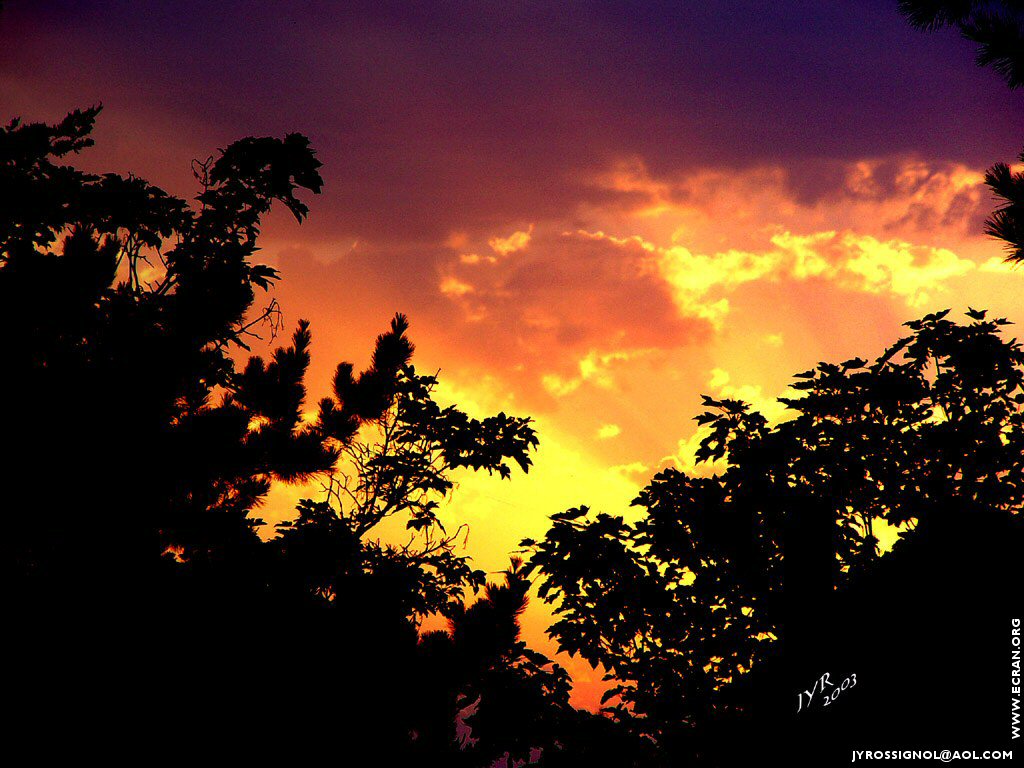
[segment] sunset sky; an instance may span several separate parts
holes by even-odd
[[[189,164],[246,135],[307,134],[324,165],[325,188],[301,227],[277,212],[265,227],[262,256],[284,274],[276,293],[289,324],[308,317],[315,335],[310,395],[322,394],[339,359],[366,365],[374,337],[397,310],[410,316],[418,370],[441,373],[441,396],[480,416],[500,410],[534,417],[541,442],[533,472],[508,480],[462,477],[446,517],[470,523],[469,551],[482,569],[499,572],[523,536],[542,536],[548,515],[579,504],[619,513],[660,467],[691,467],[701,393],[746,398],[774,418],[786,417],[774,402],[795,374],[821,361],[876,356],[901,333],[901,323],[937,309],[981,307],[1023,323],[1024,273],[1003,266],[999,245],[980,233],[993,201],[981,181],[986,166],[1015,158],[1024,143],[1024,97],[974,64],[972,47],[951,33],[917,33],[897,14],[896,0],[751,2],[461,3],[9,0],[0,18],[0,118],[57,121],[71,108],[103,103],[94,148],[79,159],[87,170],[133,172],[178,195],[196,194]],[[308,489],[280,488],[261,515],[281,520]],[[535,603],[524,621],[527,640],[546,651],[546,611]],[[572,662],[579,703],[592,704],[597,675]]]

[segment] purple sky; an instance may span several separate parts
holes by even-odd
[[[811,199],[835,191],[835,161],[908,152],[977,166],[1012,157],[1019,145],[1024,107],[992,73],[974,67],[971,47],[950,33],[929,35],[913,31],[897,13],[895,0],[844,2],[507,3],[147,2],[12,0],[0,21],[0,99],[5,111],[33,119],[55,119],[68,107],[102,101],[109,109],[103,119],[125,130],[153,128],[200,152],[242,135],[300,130],[311,136],[325,163],[327,215],[312,218],[309,233],[405,243],[433,240],[455,227],[486,230],[510,222],[564,218],[566,210],[609,194],[588,184],[585,172],[626,154],[642,157],[655,176],[668,176],[706,166],[736,168],[772,162],[791,170],[798,195]],[[126,141],[139,171],[158,168],[166,148]]]

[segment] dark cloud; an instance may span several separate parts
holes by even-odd
[[[803,0],[772,4],[750,1],[686,3],[499,4],[461,3],[197,2],[193,0],[103,3],[42,1],[12,4],[0,25],[0,92],[8,106],[31,117],[56,117],[54,110],[100,99],[109,106],[107,120],[161,126],[187,139],[197,155],[238,135],[303,130],[311,135],[326,164],[327,192],[311,228],[326,237],[341,234],[381,241],[436,241],[454,227],[485,232],[518,220],[565,219],[579,203],[609,194],[588,185],[586,175],[624,155],[642,157],[655,176],[669,176],[702,166],[735,167],[773,163],[793,168],[806,195],[828,179],[803,180],[801,168],[822,158],[837,160],[907,153],[980,165],[1012,155],[1024,110],[993,74],[973,66],[970,48],[952,36],[915,33],[896,13],[894,0],[830,3]]]

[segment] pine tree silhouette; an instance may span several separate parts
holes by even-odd
[[[4,367],[0,393],[9,456],[2,465],[6,533],[0,542],[3,594],[15,666],[8,678],[8,693],[23,706],[10,723],[20,743],[44,743],[58,727],[66,744],[96,743],[107,753],[123,735],[183,752],[213,749],[239,757],[276,752],[290,757],[330,745],[356,765],[365,752],[385,761],[416,753],[414,727],[429,696],[417,687],[424,676],[417,627],[425,614],[456,611],[465,590],[481,588],[485,578],[459,550],[461,530],[447,533],[438,515],[453,486],[449,473],[463,467],[511,477],[510,463],[528,471],[537,439],[529,420],[501,414],[480,420],[434,402],[436,378],[415,373],[406,317],[398,314],[376,341],[370,368],[358,374],[347,362],[338,365],[330,394],[308,409],[305,379],[314,339],[308,322],[300,320],[288,344],[238,363],[258,333],[276,333],[281,313],[275,302],[256,303],[280,275],[256,260],[261,221],[275,203],[284,205],[300,222],[309,211],[298,195],[321,190],[320,164],[304,135],[242,139],[193,169],[201,190],[191,205],[138,178],[83,173],[65,162],[89,146],[98,108],[73,112],[56,125],[13,121],[0,131],[0,297]],[[257,535],[262,523],[253,514],[273,484],[320,477],[329,489],[324,501],[305,500],[275,538]],[[402,546],[381,542],[376,526],[396,515],[405,517],[412,539]],[[255,712],[278,713],[286,723],[262,733],[253,728]],[[503,646],[482,648],[481,653],[508,653]],[[495,666],[481,657],[476,673]]]

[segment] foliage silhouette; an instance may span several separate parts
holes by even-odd
[[[380,414],[367,420],[360,437],[340,447],[341,461],[322,501],[302,500],[297,519],[279,524],[281,553],[303,574],[304,589],[334,601],[359,592],[336,581],[351,575],[346,569],[362,562],[366,568],[405,571],[413,581],[395,599],[406,605],[406,615],[419,618],[451,610],[467,587],[475,590],[484,584],[485,573],[470,568],[467,557],[454,554],[464,526],[449,534],[438,517],[440,505],[453,489],[450,472],[463,467],[511,477],[510,460],[527,471],[532,462],[528,454],[539,442],[528,420],[499,414],[482,420],[472,419],[453,405],[442,409],[432,397],[437,377],[417,374],[411,365],[404,365],[388,378],[388,400],[376,402],[354,399],[358,381],[352,378],[350,365],[342,363],[334,377],[335,398],[321,400],[318,423],[331,424],[335,418],[348,419],[336,402],[359,402],[361,411]],[[404,518],[409,537],[404,545],[386,545],[369,537],[382,522],[397,515]],[[397,317],[390,334],[380,337],[373,370],[382,370],[377,359],[391,339],[404,339],[405,320]],[[358,552],[343,568],[337,559],[354,547]]]
[[[856,618],[881,633],[873,603],[884,602],[926,562],[937,591],[946,583],[943,573],[954,568],[965,590],[996,590],[1009,583],[993,573],[989,557],[1024,541],[1019,511],[1024,500],[1024,354],[1018,341],[1001,338],[1006,319],[987,320],[984,311],[970,310],[968,324],[954,323],[944,311],[907,324],[911,331],[870,364],[861,359],[819,366],[796,376],[795,395],[782,399],[794,417],[774,425],[740,401],[704,397],[707,410],[696,418],[709,429],[695,455],[698,463],[727,458],[726,469],[702,476],[671,469],[660,472],[634,502],[643,512],[635,521],[579,507],[556,515],[544,540],[523,542],[532,552],[529,567],[541,575],[540,596],[553,604],[559,619],[549,630],[561,649],[606,668],[612,715],[654,738],[670,756],[722,760],[731,743],[721,729],[780,722],[778,712],[796,708],[791,695],[832,667],[866,655],[841,639],[859,636],[850,626],[833,633],[844,617]],[[875,530],[881,525],[898,528],[900,539],[894,551],[881,557]],[[907,643],[921,626],[904,625],[886,639],[891,649]],[[918,582],[912,595],[919,605],[935,606],[937,594]],[[862,714],[864,727],[880,729],[869,713]],[[1012,605],[995,606],[988,622]],[[869,666],[853,669],[867,677]]]
[[[904,16],[917,28],[927,30],[951,27],[958,29],[962,36],[978,45],[977,63],[982,66],[992,66],[1013,90],[1024,85],[1024,6],[1011,0],[901,0],[899,7]],[[995,211],[986,222],[985,233],[1004,242],[1007,262],[1018,263],[1024,262],[1024,173],[1014,171],[1005,163],[998,163],[987,171],[985,180],[999,202]],[[1024,151],[1019,159],[1024,162]]]
[[[246,513],[266,494],[271,478],[298,479],[330,468],[337,453],[324,440],[347,437],[298,423],[310,338],[307,323],[300,323],[291,347],[279,349],[268,367],[255,357],[239,376],[230,353],[255,327],[245,319],[259,289],[277,278],[273,269],[251,262],[260,220],[276,199],[286,203],[301,219],[304,209],[295,192],[321,188],[316,159],[301,135],[233,146],[209,167],[198,211],[138,178],[87,174],[55,162],[92,144],[89,135],[99,109],[73,112],[56,126],[12,123],[0,134],[0,254],[0,299],[10,319],[3,331],[5,358],[15,376],[4,377],[0,393],[8,410],[8,432],[20,450],[4,468],[6,487],[37,491],[53,482],[55,450],[60,449],[62,483],[82,500],[103,506],[103,525],[63,502],[46,504],[32,515],[16,514],[5,565],[42,588],[62,570],[74,569],[75,579],[104,578],[109,589],[121,589],[117,570],[128,563],[158,569],[164,551],[180,548],[186,560],[205,558],[256,539]]]
[[[986,172],[986,182],[1001,201],[996,210],[986,222],[985,233],[1004,242],[1007,261],[1018,264],[1024,262],[1024,172],[1014,171],[1005,163],[998,163]],[[1024,151],[1019,158],[1024,163]]]
[[[955,28],[966,39],[978,46],[977,63],[981,66],[991,66],[1013,88],[1024,86],[1024,8],[1013,0],[900,0],[899,7],[902,14],[917,28],[930,31],[946,27]]]
[[[479,420],[433,400],[436,377],[416,374],[404,315],[377,338],[370,367],[358,375],[348,362],[337,366],[331,393],[307,414],[305,378],[313,339],[308,321],[300,321],[288,345],[239,361],[259,331],[277,332],[281,313],[273,300],[259,310],[256,299],[280,277],[274,269],[256,261],[262,217],[279,202],[301,221],[309,211],[300,193],[321,190],[320,164],[304,135],[242,139],[193,169],[201,188],[193,206],[134,176],[85,174],[65,162],[89,146],[98,108],[74,111],[56,125],[13,121],[0,131],[0,297],[5,371],[0,390],[9,455],[2,467],[6,513],[1,576],[17,665],[8,690],[24,704],[15,726],[24,742],[45,738],[48,723],[61,722],[71,743],[111,724],[150,743],[170,742],[185,751],[209,742],[237,750],[309,750],[346,735],[345,755],[374,752],[378,759],[456,752],[457,697],[485,690],[483,714],[500,710],[504,696],[552,697],[565,709],[566,677],[522,645],[514,631],[523,584],[515,568],[505,588],[490,588],[485,608],[461,609],[462,594],[485,583],[458,549],[460,531],[446,532],[437,512],[454,487],[449,473],[461,467],[511,477],[513,464],[527,472],[538,440],[528,420],[500,414]],[[439,689],[452,694],[436,711],[436,691],[421,688],[436,661],[418,639],[418,622],[435,611],[452,616],[455,644],[476,661]],[[275,481],[300,482],[322,477],[328,485],[324,501],[305,500],[275,537],[261,538],[254,513]],[[301,725],[317,735],[297,745],[268,737],[254,742],[252,711],[323,697],[346,704],[304,706]],[[395,515],[404,518],[412,539],[405,546],[382,544],[377,527]],[[461,639],[471,624],[486,635],[488,620],[503,630],[500,644]]]

